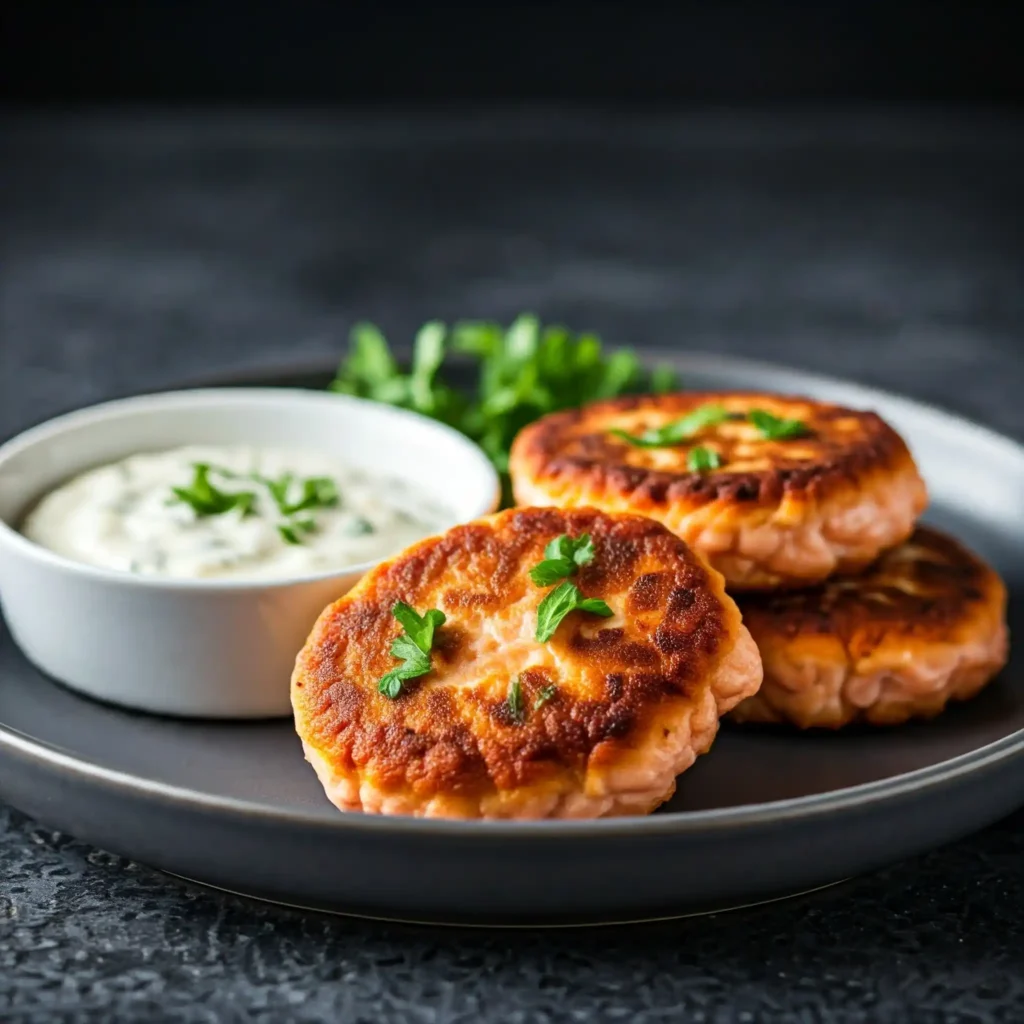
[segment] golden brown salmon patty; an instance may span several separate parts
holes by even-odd
[[[595,506],[611,512],[630,511],[656,518],[680,536],[739,590],[811,585],[836,572],[857,571],[909,536],[927,501],[926,489],[905,442],[877,415],[805,399],[753,393],[676,393],[619,398],[549,415],[523,429],[512,446],[510,469],[516,501],[523,505]],[[659,445],[659,432],[671,443]]]
[[[423,816],[506,818],[585,817],[647,813],[673,794],[676,776],[712,745],[720,716],[757,690],[761,679],[760,658],[721,577],[662,525],[639,516],[547,509],[511,509],[425,540],[371,571],[354,589],[323,612],[296,663],[291,689],[297,732],[330,800],[342,809]],[[411,654],[393,610],[402,601],[422,617],[435,608],[446,617],[434,627],[427,674],[405,681],[393,699],[380,691],[380,681],[399,664],[390,647]],[[546,641],[537,639],[541,601],[567,582],[602,611],[570,610]],[[529,570],[546,559],[545,549],[564,534],[584,553],[566,578],[538,586]]]
[[[813,590],[746,595],[740,602],[745,621],[761,651],[765,677],[762,689],[732,712],[738,721],[789,722],[798,726],[835,728],[857,721],[884,726],[939,713],[949,701],[971,698],[1004,666],[1007,657],[1006,590],[998,575],[978,558],[941,533],[922,526],[909,541],[886,554],[862,576],[834,579]]]

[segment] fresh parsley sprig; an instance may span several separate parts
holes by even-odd
[[[393,656],[402,660],[403,664],[392,669],[381,678],[378,684],[378,691],[393,700],[400,695],[405,681],[427,674],[432,666],[430,655],[433,646],[435,630],[446,622],[445,614],[437,609],[431,609],[421,615],[405,602],[397,601],[392,608],[392,614],[405,631],[391,642],[390,652]]]
[[[416,336],[410,372],[401,371],[382,332],[371,324],[359,324],[351,331],[349,353],[341,364],[330,389],[411,409],[454,426],[482,446],[500,472],[506,473],[511,442],[522,427],[548,413],[635,391],[670,392],[677,384],[674,372],[665,366],[646,373],[634,353],[625,348],[606,354],[598,337],[590,333],[575,333],[560,325],[543,325],[536,316],[523,314],[507,327],[494,322],[470,321],[449,326],[438,322],[425,323]],[[476,362],[477,380],[475,388],[457,391],[442,378],[451,358]]]
[[[722,405],[709,404],[698,407],[686,416],[657,428],[648,429],[637,436],[620,429],[612,429],[610,433],[634,446],[649,448],[667,447],[676,445],[693,437],[706,428],[717,425],[730,418],[730,414]]]
[[[565,617],[572,612],[577,610],[604,617],[611,617],[614,613],[604,600],[584,597],[578,587],[573,583],[566,581],[547,594],[538,606],[535,639],[541,643],[549,641]]]
[[[550,586],[562,579],[576,574],[580,567],[590,563],[594,557],[594,547],[590,534],[583,534],[576,539],[564,534],[549,542],[545,549],[545,559],[533,567],[530,571],[531,580],[538,586]]]

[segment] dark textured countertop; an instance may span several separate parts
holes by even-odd
[[[201,374],[337,354],[353,319],[374,318],[403,341],[425,317],[510,316],[527,308],[621,342],[733,352],[843,375],[931,400],[1024,440],[1024,237],[1019,190],[1024,177],[1024,122],[1007,114],[871,113],[656,116],[649,118],[550,113],[489,116],[133,115],[81,117],[6,116],[0,125],[0,437],[64,408]],[[1024,813],[951,847],[811,896],[760,908],[674,923],[582,932],[472,932],[416,928],[306,915],[200,891],[51,832],[0,806],[0,1016],[1,1020],[634,1021],[1019,1021],[1024,1019]]]

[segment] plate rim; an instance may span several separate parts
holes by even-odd
[[[444,837],[481,835],[505,841],[594,837],[698,834],[809,820],[862,807],[878,805],[946,785],[963,776],[990,769],[1024,755],[1024,728],[957,756],[907,772],[861,784],[778,800],[688,811],[667,811],[648,816],[569,820],[531,821],[427,819],[405,815],[390,816],[338,811],[333,817],[312,817],[307,811],[271,808],[259,803],[169,784],[79,758],[46,741],[0,722],[0,750],[46,769],[148,799],[174,804],[185,810],[214,812],[233,817],[258,819],[334,834],[340,831],[400,832]],[[1024,443],[945,408],[881,388],[780,364],[700,351],[673,352],[646,347],[632,348],[642,361],[669,363],[682,373],[758,375],[772,391],[772,383],[794,378],[814,388],[837,389],[859,402],[883,402],[913,415],[926,415],[944,430],[965,434],[1018,465],[1024,479]],[[330,373],[335,364],[324,358],[299,362],[254,364],[193,377],[153,392],[186,388],[241,385],[286,376]]]

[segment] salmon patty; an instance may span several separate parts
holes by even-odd
[[[510,509],[419,543],[374,569],[350,592],[324,611],[296,662],[291,691],[297,732],[330,800],[340,809],[434,817],[481,818],[581,818],[648,813],[673,794],[676,777],[712,746],[720,716],[757,691],[761,678],[760,658],[721,577],[662,525],[643,517],[581,509]]]
[[[740,603],[744,619],[762,654],[765,681],[758,694],[742,703],[731,716],[742,722],[788,722],[800,727],[838,728],[854,721],[884,726],[938,714],[949,701],[972,698],[1007,662],[1006,589],[996,572],[956,542],[935,530],[921,527],[910,540],[887,554],[863,576],[832,579],[822,586],[806,591],[744,596]]]
[[[688,543],[739,590],[813,585],[838,572],[856,572],[910,535],[927,502],[926,489],[905,442],[878,415],[806,399],[755,393],[725,392],[623,397],[549,415],[523,429],[512,445],[510,468],[516,502],[525,505],[594,506],[611,512],[630,511],[657,519]]]

